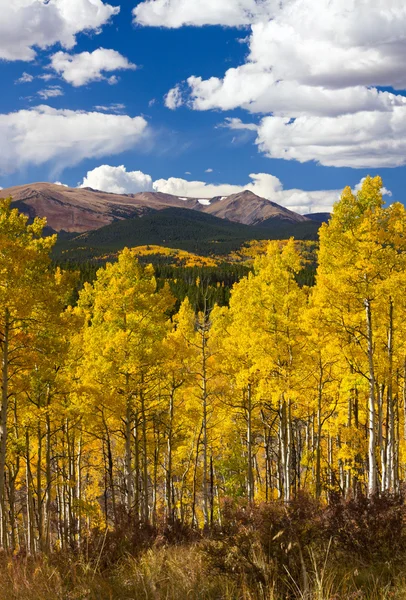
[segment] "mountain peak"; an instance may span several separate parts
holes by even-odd
[[[100,228],[114,221],[143,215],[151,210],[158,211],[168,208],[180,208],[201,212],[234,222],[249,225],[258,225],[270,219],[299,223],[309,219],[259,196],[250,190],[245,190],[229,196],[219,196],[203,202],[201,198],[182,197],[160,192],[142,192],[134,194],[120,194],[108,193],[89,188],[71,188],[51,183],[39,182],[0,190],[0,197],[11,197],[21,211],[28,214],[30,218],[37,216],[46,217],[48,226],[54,230],[80,233]]]

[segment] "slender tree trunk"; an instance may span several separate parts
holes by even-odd
[[[144,390],[140,389],[141,413],[142,434],[143,456],[143,519],[145,523],[149,523],[149,489],[148,466],[148,457],[147,434],[147,417],[146,412]]]
[[[7,438],[8,433],[7,424],[9,393],[9,354],[10,332],[10,313],[8,308],[4,309],[4,331],[2,343],[2,388],[1,405],[0,428],[0,489],[1,533],[1,543],[3,548],[7,549],[7,520],[5,490],[6,464]]]
[[[206,343],[205,326],[202,329],[202,413],[203,411],[202,420],[202,430],[203,438],[202,442],[203,448],[203,480],[202,484],[203,492],[203,508],[204,526],[207,528],[209,524],[209,501],[208,478],[208,429],[207,425],[208,413],[207,371],[206,360]]]
[[[394,309],[393,302],[390,298],[389,307],[389,317],[388,340],[388,387],[387,392],[388,412],[387,435],[387,458],[388,462],[387,479],[387,490],[394,491],[397,487],[395,449],[396,440],[395,427],[395,417],[393,393],[393,358],[394,336],[394,324],[393,313]]]
[[[321,474],[321,445],[322,423],[322,375],[320,372],[320,379],[318,389],[317,419],[317,425],[316,458],[316,498],[320,498],[322,489]]]
[[[168,428],[167,451],[166,480],[166,492],[167,514],[168,521],[172,524],[174,520],[173,510],[172,495],[172,456],[173,434],[174,405],[174,388],[172,388],[170,393],[169,408],[169,424]]]
[[[115,525],[117,525],[116,493],[114,478],[114,466],[110,432],[103,413],[103,421],[105,432],[106,437],[108,478],[109,485],[111,496],[113,516],[113,520]],[[106,521],[107,519],[107,510],[106,512]]]
[[[37,435],[37,455],[36,484],[37,508],[37,518],[38,540],[39,549],[42,553],[45,549],[44,538],[44,515],[43,504],[42,481],[42,434],[40,418],[38,416]]]
[[[137,407],[135,408],[134,423],[134,454],[135,468],[134,491],[135,514],[138,520],[140,518],[141,513],[140,498],[140,482],[141,478],[140,463],[140,427],[138,411]]]
[[[252,388],[251,384],[248,384],[247,393],[247,450],[248,456],[247,491],[247,498],[249,503],[253,503],[255,494],[254,485],[253,462],[252,439]]]
[[[134,498],[133,495],[133,482],[132,459],[132,418],[133,414],[132,407],[132,398],[128,395],[126,405],[125,430],[125,473],[126,495],[125,497],[126,501],[126,507],[128,512],[132,511]]]
[[[373,356],[374,351],[373,342],[372,316],[370,299],[365,300],[366,321],[368,348],[369,376],[369,391],[368,414],[368,494],[371,498],[377,491],[377,468],[375,452],[376,446],[375,417],[375,376]]]
[[[46,551],[50,552],[51,520],[52,487],[52,474],[51,455],[52,451],[51,444],[51,435],[50,402],[49,392],[48,394],[47,410],[46,419],[46,536],[45,543]]]
[[[34,503],[32,493],[32,479],[30,463],[31,460],[30,455],[30,448],[29,433],[27,428],[26,433],[26,468],[27,506],[27,549],[30,554],[35,554],[35,546],[34,523]]]

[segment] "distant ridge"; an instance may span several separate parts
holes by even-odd
[[[203,199],[199,198],[188,198],[157,192],[143,192],[136,194],[116,194],[98,191],[91,188],[71,188],[60,185],[42,182],[8,188],[0,191],[0,198],[11,197],[19,209],[31,218],[38,216],[47,218],[48,227],[57,232],[83,233],[103,227],[115,221],[145,215],[152,211],[158,211],[170,208],[181,208],[208,214],[231,222],[256,226],[271,219],[285,223],[302,223],[310,221],[308,217],[300,215],[259,196],[248,190],[228,196]]]
[[[224,256],[239,248],[246,242],[251,240],[286,239],[293,236],[297,239],[316,240],[320,224],[314,221],[308,220],[297,222],[269,218],[260,225],[245,225],[200,212],[196,212],[183,208],[171,207],[156,211],[152,210],[143,216],[117,221],[98,229],[77,235],[73,234],[65,238],[59,238],[54,254],[58,260],[78,262],[102,258],[113,255],[125,247],[134,247],[147,245],[162,246],[196,253],[203,256],[208,255]]]
[[[331,213],[326,212],[323,212],[319,213],[313,213],[305,215],[304,216],[308,219],[321,223],[328,222],[331,216]]]

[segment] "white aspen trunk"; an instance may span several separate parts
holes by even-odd
[[[247,442],[248,462],[247,485],[247,498],[249,503],[253,503],[255,495],[254,483],[253,464],[252,439],[252,388],[251,384],[248,384],[247,393]]]
[[[4,312],[4,331],[2,343],[2,385],[1,406],[0,429],[0,506],[1,516],[0,523],[1,527],[0,538],[0,542],[3,548],[7,549],[7,520],[6,509],[5,486],[5,474],[8,430],[7,425],[9,394],[9,363],[10,313],[7,307]]]
[[[316,498],[320,498],[322,489],[321,476],[321,444],[322,422],[322,368],[320,363],[320,379],[318,389],[317,421],[317,430],[316,463]]]
[[[395,448],[396,441],[395,428],[394,402],[393,395],[393,358],[394,338],[393,301],[390,299],[389,306],[389,318],[388,341],[388,388],[387,392],[388,412],[387,435],[387,458],[388,462],[387,473],[387,489],[391,491],[395,491],[397,487],[397,480]]]
[[[131,511],[133,507],[133,484],[132,461],[131,436],[132,436],[132,405],[131,400],[128,396],[126,406],[125,431],[125,472],[126,494],[125,498],[127,511]]]
[[[141,388],[140,392],[141,408],[142,438],[143,448],[143,469],[142,473],[143,487],[143,518],[145,523],[149,523],[149,496],[148,459],[147,434],[147,417],[146,413],[144,392]]]
[[[202,420],[202,435],[203,457],[203,480],[202,484],[203,492],[203,508],[204,526],[209,527],[209,501],[208,478],[208,441],[207,420],[208,416],[207,412],[208,408],[207,403],[208,399],[207,386],[206,346],[206,336],[205,325],[203,325],[201,334],[202,338],[202,413],[203,411]]]
[[[373,357],[373,337],[372,320],[371,303],[369,299],[365,299],[366,327],[367,331],[368,349],[369,375],[369,390],[368,413],[368,496],[371,497],[377,492],[377,469],[375,453],[376,445],[375,418],[375,377]]]
[[[167,518],[170,523],[173,523],[174,519],[173,506],[172,498],[173,500],[172,471],[172,456],[173,434],[174,405],[174,388],[172,388],[170,393],[169,406],[169,426],[167,444],[167,454],[166,477],[166,492],[167,514]]]

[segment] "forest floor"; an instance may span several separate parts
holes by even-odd
[[[209,566],[199,545],[151,549],[136,558],[128,556],[108,571],[95,570],[94,565],[60,556],[59,559],[3,559],[0,574],[0,600],[223,600],[382,600],[387,599],[398,600],[406,598],[406,570],[404,578],[398,571],[381,573],[367,568],[363,572],[353,568],[348,562],[340,568],[327,564],[308,572],[308,587],[304,590],[302,581],[296,581],[287,571],[283,581],[278,581],[268,572],[269,579],[264,582],[260,576],[256,579],[239,573],[220,573]],[[277,591],[282,586],[285,590]],[[263,558],[258,557],[259,564]]]
[[[256,507],[224,506],[221,527],[217,523],[206,534],[180,525],[142,526],[128,520],[106,531],[95,532],[74,551],[55,552],[50,555],[27,556],[22,552],[12,555],[0,554],[0,600],[300,600],[406,600],[406,506],[401,498],[390,497],[337,500],[327,506],[303,495],[288,505],[277,502]]]

